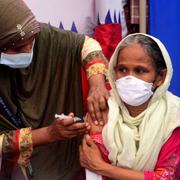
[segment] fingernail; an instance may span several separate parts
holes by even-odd
[[[100,125],[104,125],[103,121],[100,121]]]
[[[89,134],[86,134],[86,138],[90,138]]]
[[[94,121],[95,125],[98,125],[98,121]]]

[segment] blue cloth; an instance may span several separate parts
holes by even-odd
[[[174,72],[172,82],[171,80],[170,91],[172,92],[176,95],[180,96],[180,1],[178,0],[168,1],[170,0],[150,0],[149,5],[149,21],[150,19],[149,25],[150,29],[149,30],[150,34],[160,39],[166,47],[169,53],[172,60],[172,61]]]

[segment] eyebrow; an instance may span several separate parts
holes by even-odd
[[[139,68],[148,69],[149,66],[147,65],[148,66],[138,65],[136,66],[135,67],[135,68]],[[114,67],[116,68],[121,67],[127,67],[127,65],[125,64],[118,64]]]

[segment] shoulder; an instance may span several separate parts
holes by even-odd
[[[180,137],[179,139],[180,135],[180,127],[177,127],[173,132],[169,138],[167,142],[169,141],[169,143],[173,143],[178,142],[180,145]]]
[[[180,168],[180,131],[180,127],[179,127],[175,129],[172,134],[167,141],[163,146],[159,155],[158,160],[156,164],[155,172],[154,177],[157,177],[155,178],[160,179],[160,177],[167,177],[164,179],[174,179],[174,177],[177,177],[178,180],[180,176],[179,172]]]
[[[177,127],[172,133],[171,135],[164,145],[165,146],[171,146],[169,145],[173,146],[171,145],[176,146],[180,146],[180,137],[179,139],[180,135],[180,127]]]
[[[180,157],[180,137],[179,139],[180,135],[180,127],[179,127],[174,130],[169,138],[162,147],[160,155],[161,153],[161,155],[164,154],[167,156],[167,154],[179,154]]]
[[[67,47],[76,49],[77,48],[82,48],[84,42],[85,36],[80,34],[71,32],[72,31],[63,30],[45,23],[40,23],[40,32],[37,36],[37,41],[43,45],[43,47],[46,43],[48,46],[48,47],[52,44],[57,48],[62,47],[60,48],[65,47],[65,48]]]
[[[170,138],[172,138],[176,143],[177,141],[178,146],[179,144],[179,150],[180,148],[180,127],[179,127],[175,129],[172,134]]]
[[[58,28],[46,23],[39,23],[40,25],[40,36],[46,34],[46,35],[49,34],[50,36],[54,36],[58,37],[58,36],[62,37],[63,35],[63,37],[82,38],[84,39],[85,37],[85,35],[81,34],[75,33],[71,31]]]

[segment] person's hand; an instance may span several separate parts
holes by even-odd
[[[79,148],[80,154],[80,162],[81,166],[86,168],[92,171],[95,171],[99,168],[97,167],[101,167],[102,164],[105,163],[98,148],[89,135],[85,135],[82,142],[82,146],[81,144]]]
[[[105,111],[107,111],[107,101],[109,97],[109,93],[107,89],[106,90],[105,81],[104,75],[100,74],[96,75],[95,75],[90,78],[89,77],[89,81],[90,87],[89,92],[87,100],[87,104],[88,110],[93,121],[96,125],[99,123],[102,125],[104,124],[106,120],[104,119],[103,118],[102,112]]]
[[[103,126],[99,124],[97,125],[95,125],[89,113],[87,113],[84,119],[86,123],[87,122],[90,126],[90,129],[89,134],[93,134],[100,133],[102,132]]]
[[[63,140],[68,139],[75,137],[79,135],[82,135],[89,132],[90,127],[88,123],[86,122],[75,122],[73,118],[75,114],[71,113],[68,115],[71,116],[69,119],[61,119],[61,120],[57,118],[47,129],[50,137],[51,137],[52,142],[59,140]]]

